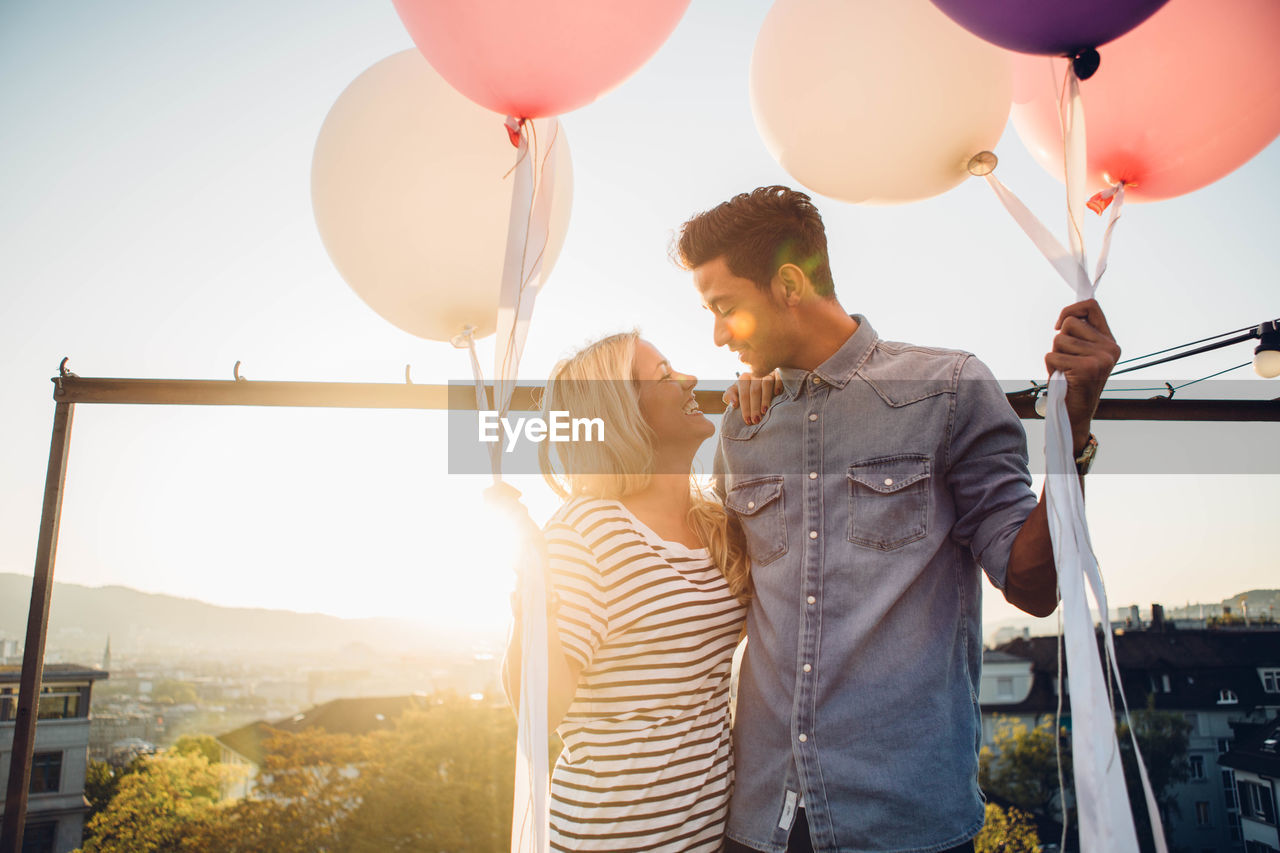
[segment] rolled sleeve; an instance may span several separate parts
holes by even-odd
[[[608,633],[608,603],[604,585],[593,554],[577,531],[565,525],[553,524],[545,532],[548,554],[549,575],[553,591],[558,599],[555,621],[564,651],[576,663],[584,669],[590,665]]]
[[[1038,501],[1031,489],[1026,436],[1019,420],[995,378],[983,363],[970,355],[961,369],[947,448],[948,475],[957,513],[951,536],[958,543],[967,547],[995,587],[1004,590],[1010,553],[1014,540]]]

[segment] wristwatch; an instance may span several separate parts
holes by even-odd
[[[1090,469],[1095,457],[1098,446],[1098,439],[1090,432],[1086,445],[1080,455],[1075,459],[1075,463],[1078,475],[1083,476],[1087,474]]]

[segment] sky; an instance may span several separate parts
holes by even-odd
[[[50,380],[63,356],[80,376],[229,379],[236,361],[248,379],[399,382],[408,363],[415,382],[445,382],[470,376],[464,352],[404,333],[368,309],[333,269],[317,234],[308,191],[312,150],[328,108],[352,79],[384,57],[413,46],[388,0],[60,3],[4,0],[0,13],[0,572],[32,573],[53,408]],[[82,585],[118,584],[229,605],[415,619],[443,625],[502,625],[513,580],[511,537],[479,499],[486,477],[447,475],[443,412],[81,405],[76,410],[55,578]],[[714,387],[733,375],[737,361],[711,342],[711,322],[686,274],[667,259],[673,230],[690,215],[757,185],[794,182],[770,156],[753,124],[747,85],[752,46],[770,4],[764,0],[696,0],[655,58],[619,87],[562,119],[574,167],[573,209],[563,250],[538,302],[521,370],[522,381],[543,381],[556,359],[601,334],[638,327],[678,368]],[[1280,474],[1275,425],[1192,425],[1098,423],[1101,450],[1087,489],[1092,535],[1114,605],[1215,601],[1250,588],[1276,586],[1274,499]],[[980,181],[972,180],[934,199],[895,207],[862,207],[816,198],[827,224],[838,297],[848,310],[866,314],[882,337],[974,351],[1005,381],[1042,380],[1054,319],[1072,295]],[[1280,146],[1275,144],[1215,185],[1177,199],[1125,208],[1099,297],[1127,357],[1277,318]],[[1000,178],[1061,234],[1063,187],[1034,164],[1010,125],[997,148]],[[1240,345],[1150,374],[1157,382],[1195,379],[1250,359],[1251,347]],[[1209,396],[1280,397],[1246,369]],[[517,478],[535,519],[546,519],[557,501],[537,478]],[[1017,614],[989,588],[984,613],[991,622]],[[1042,454],[1040,424],[1027,423],[1033,458]]]

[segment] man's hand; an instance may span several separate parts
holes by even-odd
[[[775,371],[763,377],[756,377],[751,372],[739,373],[736,385],[729,386],[722,398],[730,409],[741,406],[743,421],[748,424],[753,424],[759,421],[775,396],[781,392],[783,386],[780,378]]]
[[[1067,379],[1066,406],[1072,429],[1074,454],[1081,454],[1088,439],[1091,421],[1106,382],[1122,351],[1113,337],[1101,308],[1096,300],[1091,299],[1070,305],[1063,309],[1055,326],[1058,333],[1054,338],[1052,350],[1044,359],[1050,373],[1061,371]]]

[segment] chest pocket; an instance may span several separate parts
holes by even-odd
[[[854,544],[885,551],[892,550],[926,537],[929,521],[929,495],[930,461],[926,455],[905,454],[860,461],[849,466],[849,516],[848,539]]]
[[[726,497],[726,506],[738,517],[745,535],[748,554],[755,566],[763,566],[771,563],[787,551],[787,541],[783,494],[783,482],[781,477],[770,477],[737,484]]]

